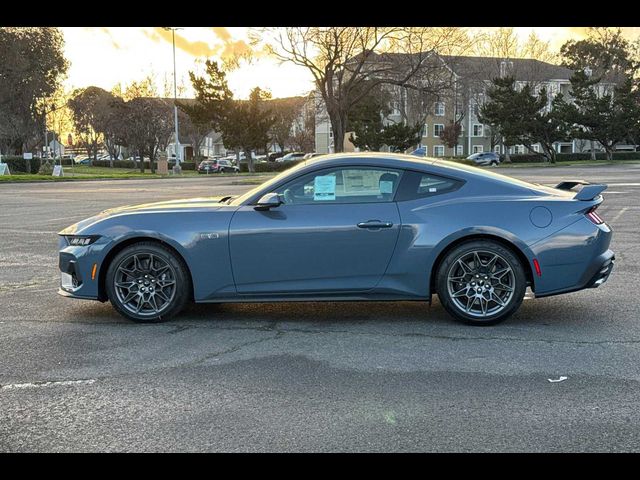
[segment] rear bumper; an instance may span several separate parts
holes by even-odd
[[[609,247],[611,240],[612,232],[609,226],[605,224],[595,225],[585,217],[531,246],[533,257],[538,260],[541,270],[541,275],[535,277],[535,297],[542,297],[577,291],[586,288],[594,288],[603,284],[608,278],[612,270],[615,258],[614,253]]]
[[[615,255],[612,254],[610,258],[603,263],[598,271],[591,279],[587,284],[585,288],[596,288],[606,282],[610,275],[613,269],[615,261]]]
[[[597,288],[606,282],[613,270],[615,259],[614,251],[608,250],[597,257],[585,272],[579,284],[572,287],[541,293],[535,293],[535,297],[539,298],[578,291],[588,288]]]

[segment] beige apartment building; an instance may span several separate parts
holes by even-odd
[[[560,66],[532,59],[507,59],[494,57],[438,56],[443,65],[442,74],[446,81],[446,87],[427,98],[417,98],[414,90],[395,86],[388,87],[392,94],[391,113],[383,121],[387,123],[407,122],[413,124],[423,122],[422,137],[416,148],[425,147],[427,156],[465,157],[474,153],[492,151],[502,154],[506,153],[506,148],[492,131],[478,119],[479,109],[487,99],[486,93],[492,79],[505,76],[515,77],[517,87],[528,83],[534,86],[535,91],[544,87],[547,91],[549,108],[554,97],[560,93],[569,98],[571,70]],[[328,117],[320,108],[316,117],[316,152],[329,153],[333,152],[332,134]],[[445,145],[440,136],[443,129],[454,121],[461,125],[461,132],[456,146],[452,147]],[[566,142],[556,142],[555,147],[558,152],[567,153],[587,151],[590,147],[589,143],[574,140]],[[511,154],[529,153],[522,144],[508,147]],[[540,145],[533,145],[534,151],[541,151]],[[386,54],[386,61],[397,54]]]

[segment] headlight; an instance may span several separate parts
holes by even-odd
[[[78,235],[79,236],[73,235],[66,235],[65,237],[67,241],[70,246],[86,246],[90,245],[96,241],[100,237],[97,235],[88,235],[84,236]]]

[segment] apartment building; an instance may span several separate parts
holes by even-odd
[[[517,87],[530,83],[536,91],[544,87],[547,91],[549,108],[554,97],[560,93],[566,98],[570,98],[570,78],[573,72],[564,67],[532,59],[507,59],[495,57],[437,56],[437,60],[441,62],[442,88],[427,97],[418,95],[414,90],[396,86],[388,87],[392,97],[390,107],[391,113],[382,120],[385,124],[403,122],[412,124],[423,123],[422,136],[417,147],[424,147],[428,156],[454,156],[465,157],[474,153],[492,151],[502,154],[506,153],[507,147],[501,144],[501,139],[479,120],[479,109],[487,99],[487,90],[494,78],[508,76],[515,77]],[[320,109],[316,118],[316,152],[329,153],[333,151],[328,115]],[[567,142],[556,142],[555,147],[558,152],[566,153],[588,151],[591,146],[589,142],[575,140]],[[445,127],[457,122],[461,128],[457,144],[451,147],[443,142],[440,136]],[[527,149],[522,145],[509,146],[509,154],[527,153]],[[384,54],[384,62],[394,57],[402,57],[402,54]],[[541,151],[540,145],[533,145],[534,151]],[[608,88],[609,84],[603,84],[600,88]]]

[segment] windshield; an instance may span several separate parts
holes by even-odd
[[[302,162],[284,171],[267,181],[250,190],[242,195],[231,200],[228,205],[238,206],[242,204],[247,200],[263,189],[268,193],[270,187],[280,182],[284,178],[305,166],[307,162]]]

